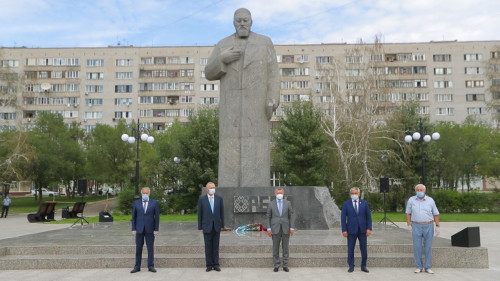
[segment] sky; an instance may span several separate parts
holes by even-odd
[[[0,47],[50,48],[55,47],[103,47],[121,45],[141,47],[162,46],[210,46],[234,32],[232,20],[235,9],[245,7],[251,11],[253,22],[252,31],[269,36],[277,45],[292,44],[351,43],[364,42],[373,43],[376,37],[380,38],[382,43],[405,43],[454,40],[463,41],[500,40],[500,1],[496,0],[289,0],[0,0]]]

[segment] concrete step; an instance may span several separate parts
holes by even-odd
[[[135,258],[135,246],[128,245],[124,246],[72,246],[4,247],[0,248],[0,270],[29,269],[78,269],[101,268],[128,268],[133,266]],[[290,257],[289,266],[294,267],[346,267],[346,245],[290,245]],[[239,267],[243,268],[256,267],[264,268],[272,266],[271,245],[238,246],[220,246],[220,262],[222,267]],[[204,246],[155,246],[155,265],[159,268],[171,268],[175,267],[194,268],[205,267]],[[483,248],[445,248],[433,248],[433,267],[470,268],[488,268],[487,250]],[[368,245],[369,267],[414,267],[412,245]],[[361,264],[359,248],[355,250],[356,265]],[[143,252],[143,265],[147,264],[146,257],[146,248]],[[463,257],[458,259],[450,259],[450,255]]]

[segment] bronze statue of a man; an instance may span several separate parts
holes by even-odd
[[[252,18],[249,10],[242,8],[235,11],[233,22],[236,30],[234,34],[221,40],[214,49],[205,68],[205,75],[208,80],[220,80],[219,158],[218,187],[237,187],[270,186],[270,120],[274,111],[278,107],[280,94],[279,90],[280,84],[279,69],[273,44],[271,38],[251,32]]]

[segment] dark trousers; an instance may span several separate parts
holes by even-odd
[[[133,268],[137,268],[140,269],[141,265],[142,256],[142,252],[145,239],[148,253],[148,268],[153,267],[154,267],[154,243],[155,237],[153,233],[148,233],[142,232],[144,233],[136,233],[136,256],[135,267]]]
[[[348,234],[347,241],[348,239],[348,255],[347,260],[349,267],[355,267],[354,258],[354,249],[356,244],[356,240],[359,240],[361,255],[362,256],[361,263],[361,267],[366,267],[367,263],[367,238],[366,233],[360,233],[360,231],[359,230],[357,234]]]
[[[218,267],[220,266],[219,261],[219,248],[220,236],[220,232],[216,232],[214,227],[213,227],[211,232],[209,233],[203,233],[204,237],[205,249],[206,267]]]
[[[2,213],[1,217],[5,217],[5,218],[7,217],[9,208],[11,206],[3,206],[2,211]],[[4,215],[5,212],[5,216]]]
[[[280,225],[280,229],[279,233],[275,234],[272,235],[273,247],[273,261],[275,269],[280,267],[280,262],[279,251],[280,245],[281,243],[283,255],[283,268],[288,267],[289,253],[289,246],[290,234],[284,234],[282,227]]]

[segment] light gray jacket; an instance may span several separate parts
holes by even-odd
[[[294,228],[294,213],[292,207],[291,202],[283,198],[282,215],[280,216],[276,198],[268,205],[267,212],[268,228],[269,226],[274,234],[280,233],[279,232],[281,224],[284,234],[289,234],[289,229]]]

